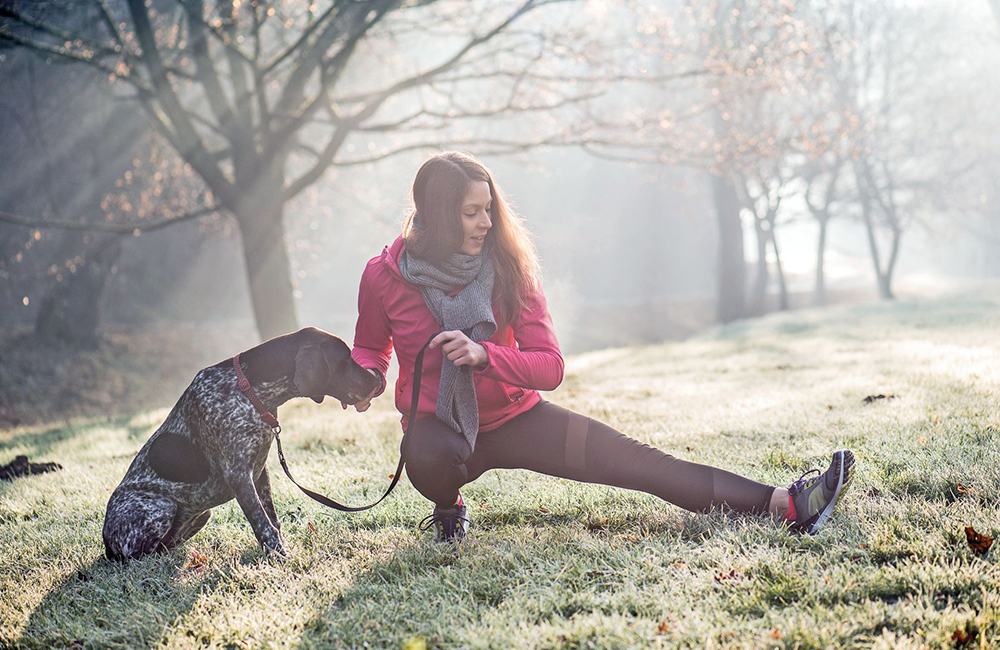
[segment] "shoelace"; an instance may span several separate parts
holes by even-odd
[[[794,496],[804,489],[810,480],[806,478],[808,475],[815,473],[818,479],[821,475],[820,470],[814,468],[802,474],[799,479],[798,479],[791,484],[788,489],[789,495]]]
[[[426,531],[433,527],[435,523],[440,522],[443,529],[447,524],[453,529],[458,521],[464,521],[471,525],[471,520],[456,513],[442,513],[434,512],[422,520],[418,525],[419,531]]]

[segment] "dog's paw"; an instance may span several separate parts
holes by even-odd
[[[263,550],[264,558],[268,560],[280,562],[288,559],[288,554],[284,549],[283,545],[279,544],[274,546],[265,545],[262,546]]]

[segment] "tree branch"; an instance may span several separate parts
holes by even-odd
[[[147,232],[161,229],[179,222],[196,218],[220,211],[220,206],[208,206],[191,212],[158,220],[145,221],[130,223],[91,223],[62,220],[50,220],[26,217],[0,210],[0,222],[40,229],[80,230],[117,233],[132,233]]]

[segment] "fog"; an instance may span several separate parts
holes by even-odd
[[[550,110],[508,110],[428,127],[415,147],[407,134],[358,130],[316,180],[283,206],[284,240],[298,324],[323,328],[352,340],[359,278],[367,261],[396,239],[409,206],[409,188],[420,163],[435,151],[458,147],[481,157],[534,236],[542,261],[543,283],[564,352],[683,338],[725,319],[720,294],[720,201],[711,179],[725,177],[739,202],[746,304],[739,317],[815,305],[818,225],[815,209],[826,184],[838,190],[829,207],[824,256],[824,305],[892,298],[899,299],[988,290],[1000,280],[1000,209],[997,205],[1000,19],[985,1],[961,4],[870,2],[800,2],[797,8],[751,2],[736,19],[717,5],[695,12],[681,3],[650,4],[633,15],[627,5],[588,3],[582,18],[601,16],[603,23],[580,26],[566,11],[519,19],[538,31],[564,24],[589,35],[589,49],[564,56],[553,36],[549,69],[568,75],[586,71],[591,85],[574,82],[569,110],[553,101]],[[14,44],[18,21],[3,17],[0,98],[5,115],[0,126],[0,214],[15,218],[0,222],[0,328],[34,328],[47,296],[89,262],[98,233],[72,244],[54,221],[133,223],[140,211],[113,209],[129,191],[139,192],[153,143],[139,135],[115,144],[127,125],[152,130],[141,111],[115,118],[112,107],[128,103],[100,84],[85,93],[54,100],[80,67]],[[119,238],[120,254],[104,267],[108,282],[97,295],[101,326],[188,322],[247,328],[255,326],[240,217],[224,209],[203,217]],[[434,18],[411,10],[415,20],[440,19],[450,33],[428,43],[419,31],[383,44],[397,57],[432,60],[493,15],[490,10],[459,21],[453,5]],[[183,161],[158,191],[143,195],[142,217],[151,220],[200,203],[213,191],[169,189],[197,185]],[[459,99],[492,90],[482,78],[457,97],[400,94],[378,114],[382,123],[437,104],[468,109]],[[687,70],[696,59],[714,72],[708,76],[650,81],[630,69],[638,61],[652,61],[650,75]],[[783,22],[757,36],[759,16],[797,21],[795,53],[789,56]],[[399,152],[363,165],[353,156],[394,148]],[[321,126],[302,131],[303,148],[326,137]],[[352,84],[363,84],[367,68],[355,66],[345,73]],[[888,276],[883,285],[874,270],[873,241]],[[768,274],[757,304],[753,300],[762,269]],[[856,64],[867,53],[870,57],[838,77],[836,65]],[[490,63],[473,59],[466,69],[482,72]],[[532,97],[551,98],[554,89],[538,87]],[[288,170],[309,166],[293,153]],[[599,88],[593,99],[582,100],[584,86]],[[741,26],[739,31],[710,30],[720,24]],[[753,53],[748,68],[736,53]],[[177,156],[161,138],[164,157]],[[808,59],[828,45],[827,58]],[[27,15],[31,3],[14,3]],[[612,69],[618,81],[602,81]]]

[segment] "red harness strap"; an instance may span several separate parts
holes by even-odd
[[[273,414],[267,410],[263,403],[253,390],[249,381],[245,376],[240,365],[239,360],[240,354],[236,354],[233,358],[233,365],[238,381],[238,388],[244,393],[254,406],[261,418],[270,428],[280,431],[280,428],[277,417],[276,408]]]

